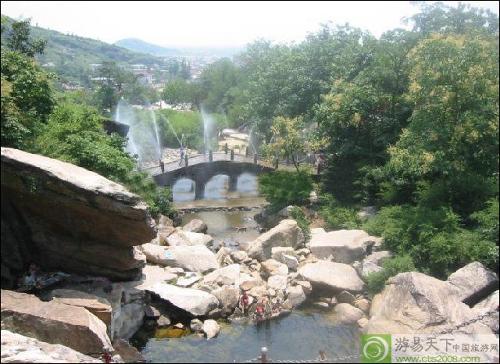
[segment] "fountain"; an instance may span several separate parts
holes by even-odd
[[[155,114],[150,110],[148,118],[145,114],[135,110],[121,97],[115,112],[115,117],[116,121],[125,124],[129,126],[129,131],[127,135],[127,145],[126,149],[129,154],[137,157],[139,165],[152,162],[157,163],[161,156],[161,147],[160,136]]]
[[[213,118],[208,114],[207,114],[202,105],[201,109],[201,113],[203,122],[204,138],[204,154],[207,154],[208,152],[211,148],[210,144],[211,136],[211,129],[213,128],[214,122]]]
[[[157,143],[156,144],[158,156],[158,160],[161,160],[162,158],[162,149],[159,132],[157,123],[156,116],[153,110],[152,111],[150,108],[149,113],[153,122],[156,140]]]

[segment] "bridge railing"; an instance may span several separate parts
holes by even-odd
[[[187,158],[187,165],[198,164],[197,160],[203,159],[203,163],[214,161],[212,162],[221,161],[229,161],[233,160],[240,163],[243,156],[244,162],[257,164],[271,168],[277,168],[278,166],[287,167],[293,166],[292,161],[287,159],[276,160],[272,163],[263,158],[262,154],[256,154],[248,155],[248,153],[237,153],[233,150],[223,151],[207,153],[200,153],[193,155],[189,155]],[[170,162],[164,163],[164,168],[162,169],[159,164],[148,166],[143,166],[138,168],[139,171],[149,172],[151,174],[155,175],[171,171],[186,166],[186,159],[181,160],[177,159]],[[314,164],[314,160],[310,158],[306,157],[299,160],[299,164]]]

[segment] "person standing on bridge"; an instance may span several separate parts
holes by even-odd
[[[160,161],[160,167],[163,174],[164,172],[164,163],[161,159]]]
[[[180,157],[179,166],[181,166],[184,158],[184,148],[181,143],[180,150]]]

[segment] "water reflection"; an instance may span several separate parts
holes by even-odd
[[[213,177],[206,183],[204,191],[204,199],[212,200],[225,199],[228,197],[229,187],[229,176],[225,175],[217,175]]]
[[[193,201],[195,198],[195,183],[193,180],[186,178],[180,178],[174,185],[172,189],[173,200],[177,202],[188,201]]]
[[[239,197],[252,196],[258,196],[259,193],[258,188],[258,180],[256,175],[248,173],[243,173],[238,177],[237,182],[237,192],[239,193]]]

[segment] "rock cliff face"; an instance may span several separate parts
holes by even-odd
[[[131,193],[122,186],[95,173],[68,163],[10,148],[1,148],[1,155],[2,231],[1,229],[2,247],[1,276],[3,289],[12,287],[17,276],[26,270],[30,262],[34,262],[44,270],[58,270],[77,273],[104,276],[114,280],[128,280],[136,277],[144,265],[144,257],[133,247],[148,242],[155,237],[155,225],[144,204],[138,196]]]

